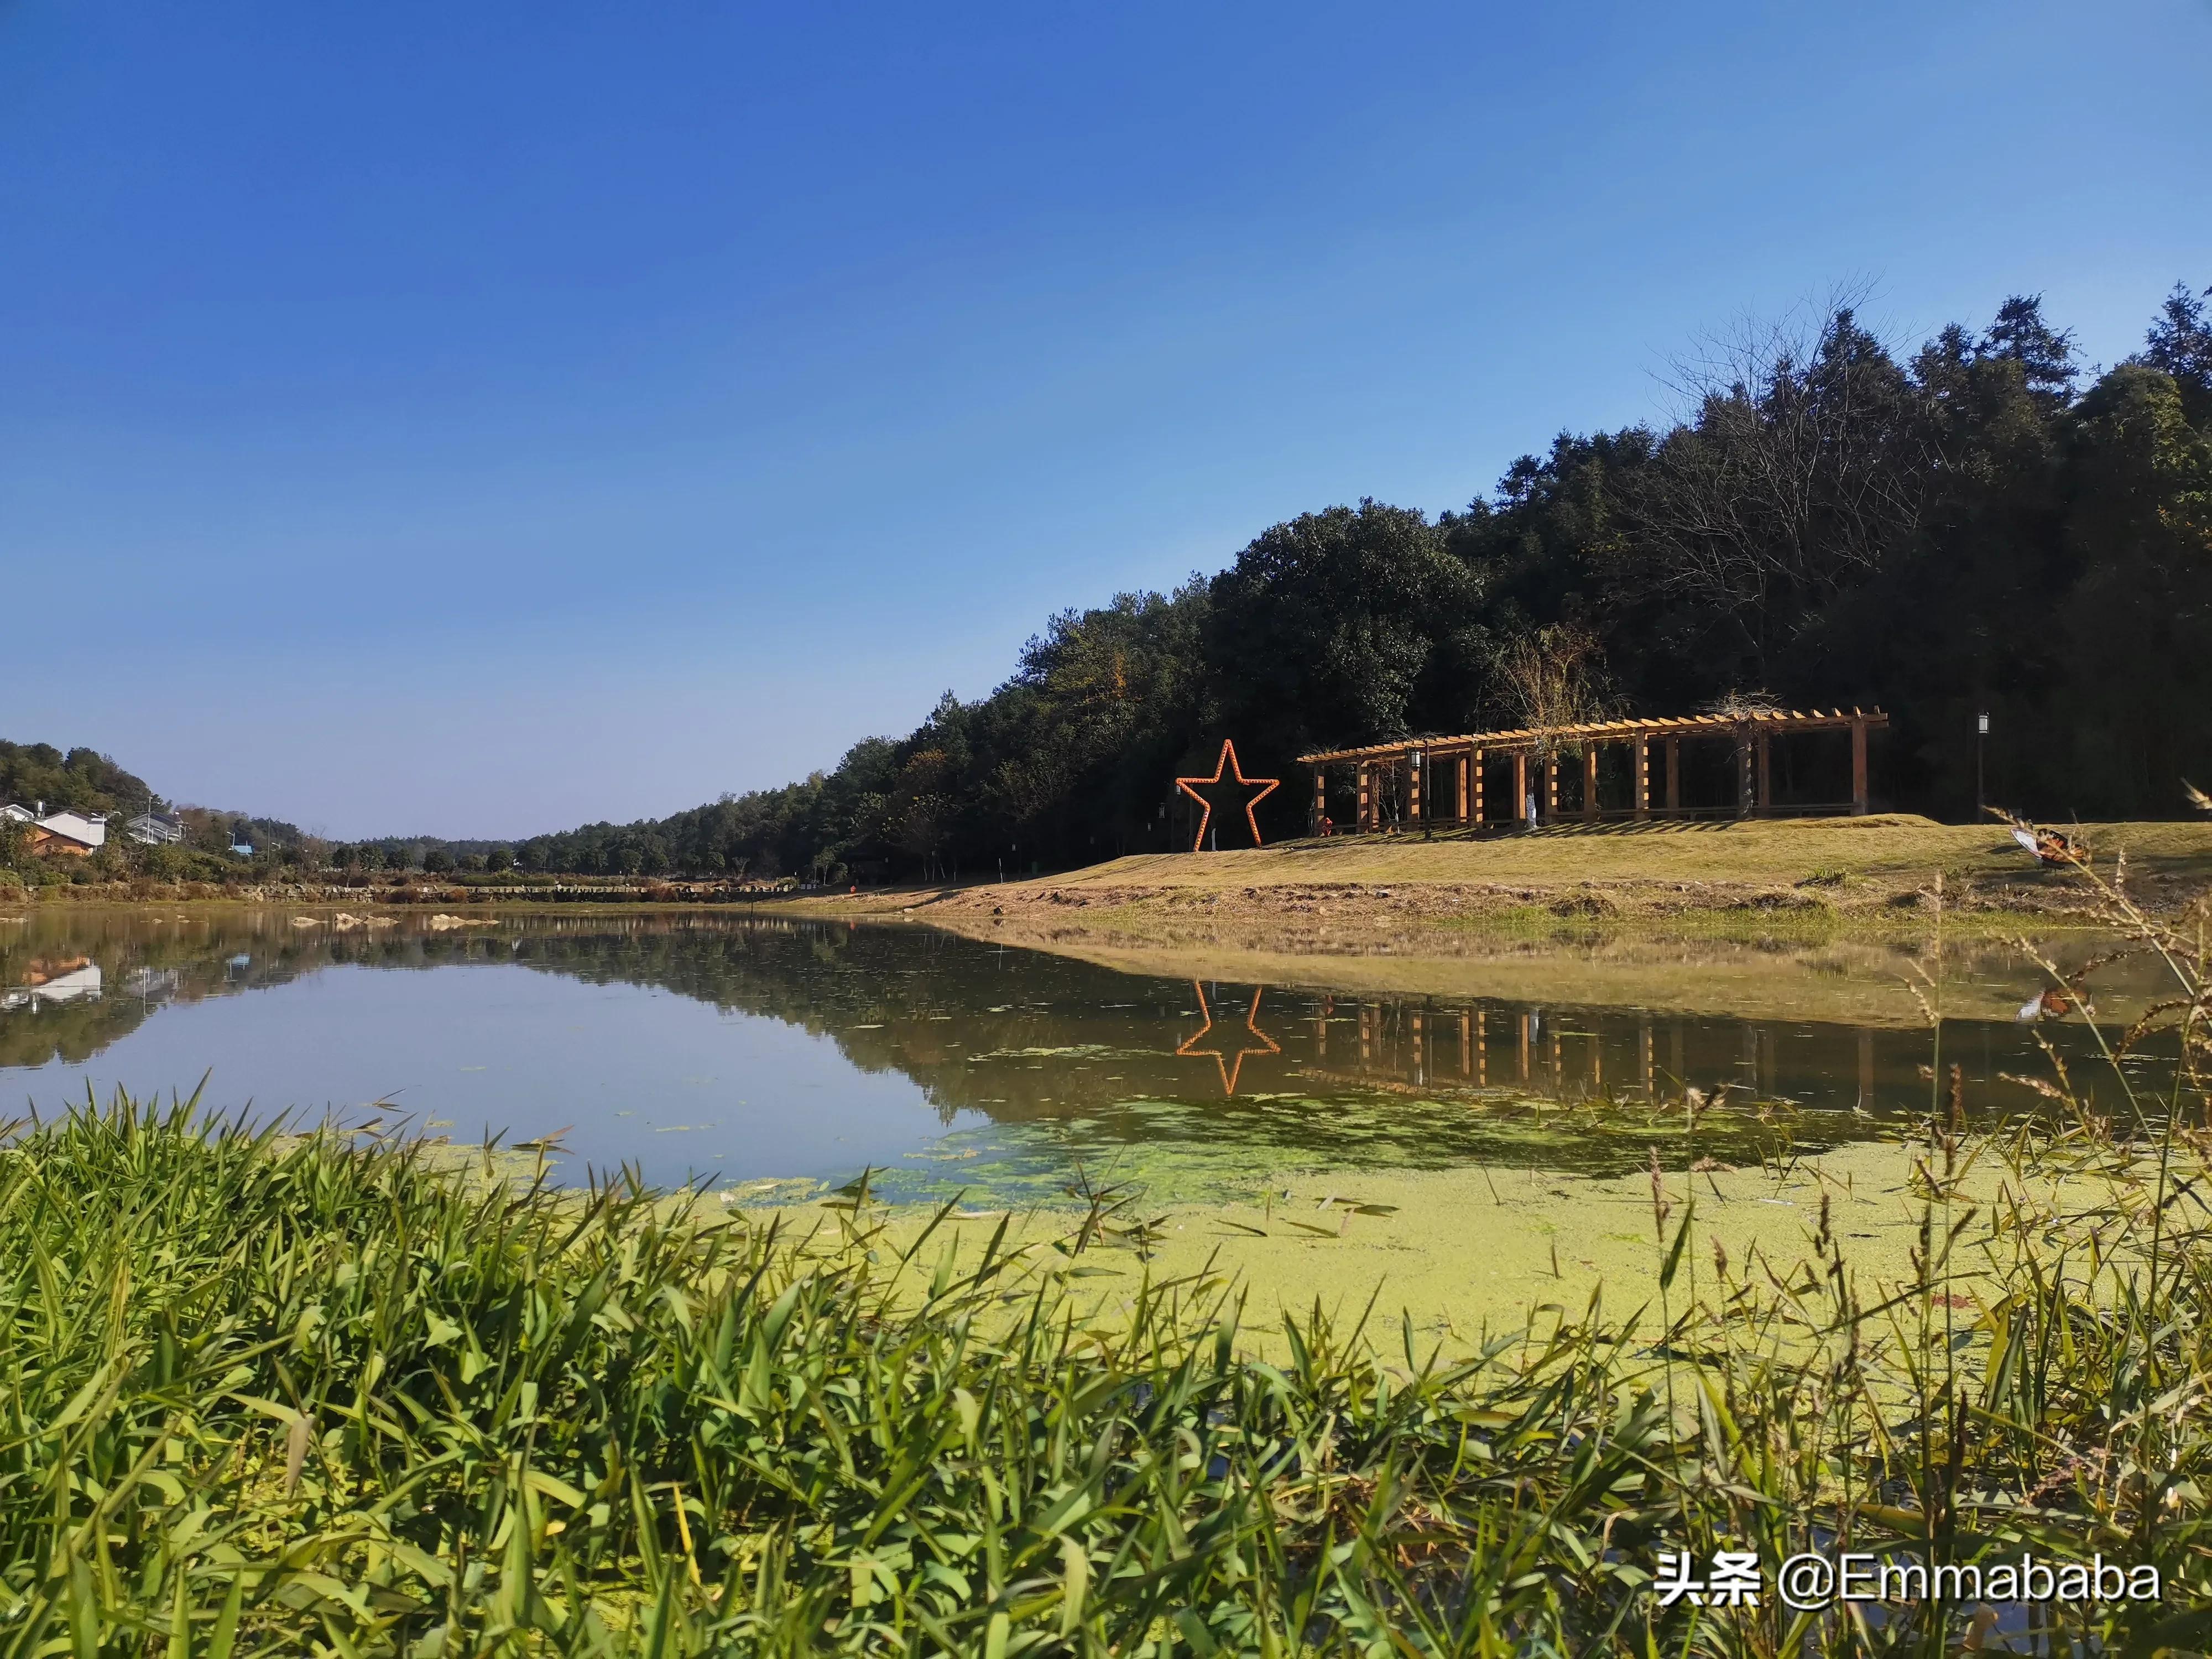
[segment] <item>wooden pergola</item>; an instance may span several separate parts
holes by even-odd
[[[1317,834],[1326,813],[1328,768],[1347,764],[1357,768],[1357,830],[1379,833],[1385,826],[1385,793],[1403,802],[1394,821],[1408,826],[1478,828],[1578,819],[1584,822],[1667,817],[1862,815],[1869,811],[1868,732],[1889,724],[1886,713],[1854,709],[1776,711],[1609,720],[1553,727],[1421,738],[1300,756],[1314,778],[1310,831]],[[1850,733],[1850,799],[1776,805],[1773,797],[1774,741],[1812,732]],[[1734,746],[1734,801],[1718,805],[1684,805],[1684,742],[1726,741]],[[1600,756],[1615,747],[1627,757],[1628,787],[1614,805],[1601,800]],[[1491,810],[1485,781],[1490,769],[1510,764],[1511,793],[1502,812]],[[1581,776],[1573,810],[1562,811],[1563,763],[1578,755]],[[1652,775],[1655,750],[1663,767],[1660,799],[1655,803]],[[1540,772],[1540,787],[1531,790],[1531,772]]]

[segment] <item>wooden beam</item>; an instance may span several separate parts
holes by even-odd
[[[1650,814],[1650,766],[1649,739],[1640,733],[1632,739],[1632,805],[1637,819],[1648,819]]]
[[[1558,752],[1555,748],[1546,761],[1546,795],[1544,816],[1547,822],[1556,820],[1559,811],[1559,763]]]
[[[1669,812],[1678,812],[1681,807],[1680,738],[1674,736],[1665,738],[1665,806]]]
[[[1770,816],[1772,807],[1771,763],[1771,738],[1768,732],[1761,729],[1755,738],[1757,808],[1760,816]]]
[[[1484,751],[1479,748],[1472,751],[1469,763],[1472,777],[1472,821],[1478,827],[1483,826],[1485,820],[1484,781]]]
[[[1465,752],[1458,757],[1456,776],[1456,819],[1463,824],[1469,820],[1470,805],[1469,775],[1473,764],[1473,754]]]
[[[1865,720],[1854,718],[1850,722],[1852,812],[1854,816],[1864,816],[1869,811],[1868,754],[1868,726]]]
[[[1596,820],[1598,810],[1597,794],[1598,782],[1598,744],[1594,742],[1584,742],[1583,750],[1582,816],[1586,822]]]
[[[1848,729],[1855,720],[1863,720],[1870,728],[1887,726],[1887,716],[1881,710],[1783,711],[1747,720],[1721,714],[1589,722],[1540,732],[1524,729],[1430,737],[1421,741],[1431,752],[1476,747],[1506,751],[1516,747],[1531,750],[1559,742],[1572,742],[1586,737],[1608,738],[1641,733],[1652,738],[1715,735],[1749,726],[1770,732]],[[1384,761],[1401,757],[1408,745],[1403,741],[1298,756],[1300,763]]]
[[[1373,769],[1369,765],[1362,764],[1358,768],[1357,781],[1358,793],[1357,827],[1361,833],[1370,832],[1376,827],[1373,821],[1374,811]]]
[[[1748,817],[1753,809],[1754,792],[1753,750],[1747,726],[1740,726],[1735,735],[1737,801],[1738,817]]]
[[[1313,794],[1309,835],[1316,836],[1321,833],[1322,823],[1326,815],[1326,768],[1316,764],[1313,769]]]

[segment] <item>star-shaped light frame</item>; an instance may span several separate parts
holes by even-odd
[[[1177,788],[1199,802],[1204,809],[1192,850],[1203,851],[1212,805],[1194,785],[1219,785],[1225,772],[1232,775],[1236,783],[1242,787],[1265,785],[1244,803],[1255,848],[1264,844],[1254,809],[1279,786],[1280,779],[1248,778],[1243,774],[1231,739],[1224,739],[1213,775],[1176,778]]]
[[[1192,985],[1206,1021],[1202,1029],[1177,1046],[1177,1057],[1211,1057],[1216,1060],[1225,1097],[1234,1097],[1244,1058],[1281,1054],[1280,1046],[1257,1027],[1256,1021],[1265,987],[1257,987],[1246,1020],[1246,1029],[1265,1046],[1259,1048],[1240,1048],[1232,1060],[1220,1048],[1201,1049],[1194,1046],[1213,1029],[1214,1019],[1202,986],[1194,979]]]

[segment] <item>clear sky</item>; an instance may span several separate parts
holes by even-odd
[[[985,693],[1050,611],[1219,567],[1268,522],[1366,495],[1434,511],[1463,503],[1551,434],[1662,415],[1664,362],[1694,335],[1861,278],[1875,285],[1873,319],[1912,338],[2031,290],[2098,362],[2126,356],[2173,282],[2212,283],[2212,4],[2198,0],[2056,4],[1069,5],[119,4],[0,0],[0,737],[94,745],[179,797],[283,816],[333,835],[505,836],[664,812],[829,764],[858,737],[908,730],[942,690]]]

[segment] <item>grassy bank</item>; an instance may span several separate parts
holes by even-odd
[[[2090,1121],[2055,1137],[1968,1137],[1931,1127],[1906,1171],[1907,1236],[1862,1265],[1843,1193],[1808,1199],[1794,1240],[1708,1230],[1706,1178],[1687,1169],[1655,1174],[1602,1303],[1559,1302],[1490,1329],[1438,1336],[1388,1310],[1293,1313],[1259,1342],[1219,1267],[1167,1260],[1152,1221],[1109,1200],[1046,1236],[882,1220],[859,1194],[816,1212],[815,1231],[617,1189],[578,1195],[480,1180],[406,1147],[321,1133],[284,1143],[118,1103],[21,1132],[0,1163],[0,1277],[8,1321],[0,1460],[0,1650],[10,1654],[978,1653],[1792,1653],[1865,1650],[1851,1620],[1781,1608],[1660,1608],[1646,1587],[1661,1548],[1755,1548],[1771,1563],[1828,1538],[1966,1562],[2093,1553],[2160,1567],[2166,1599],[2069,1611],[2069,1629],[2137,1634],[2203,1594],[2212,1435],[2212,1237],[2190,1194],[2212,1177],[2203,1138],[2185,1130],[2127,1145]],[[1973,1607],[1899,1607],[1883,1642],[1972,1624]]]
[[[1931,924],[1940,909],[1956,1016],[2006,1020],[2043,981],[2040,967],[2017,943],[2029,938],[2068,969],[2102,955],[2123,926],[2106,897],[2116,882],[2142,915],[2179,921],[2212,884],[2212,823],[2075,825],[2091,855],[2087,868],[2042,868],[1998,826],[1948,826],[1893,816],[1546,830],[1534,835],[1349,837],[1219,854],[1137,856],[1036,880],[796,899],[768,908],[790,916],[925,923],[972,938],[1048,950],[1124,972],[1384,995],[1434,994],[1638,1008],[1655,1012],[1910,1025],[1921,1015],[1902,983],[1930,964]],[[2163,996],[2161,969],[2106,977],[2098,990],[2116,1006]]]
[[[1204,947],[1288,954],[1459,953],[1461,933],[1544,934],[1565,924],[1714,938],[1891,936],[1923,930],[1939,879],[1953,928],[1994,933],[2097,925],[2097,907],[2074,871],[2039,867],[1998,824],[1948,826],[1900,814],[1865,817],[1551,828],[1530,834],[1354,836],[1222,853],[1132,855],[1059,876],[1000,884],[794,901],[793,908],[836,915],[916,915],[960,929],[997,928],[1004,936],[1138,947]],[[2172,913],[2212,883],[2212,823],[2161,823],[2071,826],[2108,878],[2125,864],[2130,890],[2150,911]]]

